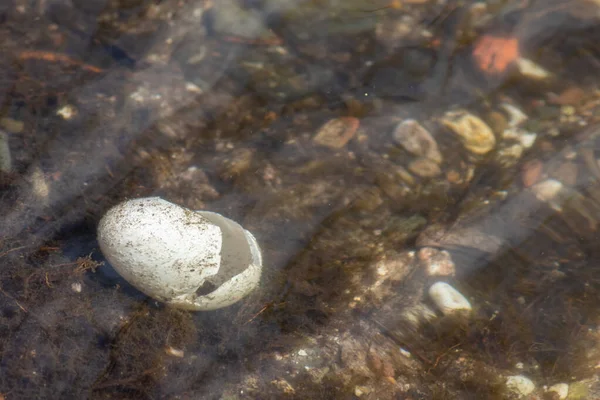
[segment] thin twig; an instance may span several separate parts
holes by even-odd
[[[0,287],[0,293],[13,300],[21,310],[27,313],[28,313],[28,311],[25,307],[20,304],[18,300],[17,300],[11,295],[5,292],[1,286]]]
[[[20,246],[6,251],[2,253],[0,253],[0,257],[2,257],[12,252],[20,250],[29,247],[27,246]]]

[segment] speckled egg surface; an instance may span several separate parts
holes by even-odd
[[[118,273],[139,290],[151,297],[179,308],[198,310],[210,310],[228,306],[240,300],[257,287],[260,280],[262,261],[259,247],[252,235],[235,222],[215,213],[193,211],[156,197],[127,200],[110,209],[100,222],[98,229],[98,241],[102,252]]]

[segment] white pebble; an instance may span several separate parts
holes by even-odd
[[[528,378],[522,375],[517,375],[513,376],[509,376],[506,381],[506,385],[508,389],[517,395],[522,396],[527,396],[535,390],[535,384]]]
[[[525,58],[519,58],[516,63],[519,73],[523,76],[530,79],[535,80],[545,80],[551,77],[551,74],[546,70],[537,64],[530,60]]]
[[[508,123],[510,127],[514,127],[518,126],[527,121],[528,117],[525,113],[518,108],[511,104],[507,103],[501,103],[501,107],[505,110],[509,117]]]
[[[56,115],[60,116],[61,117],[65,120],[70,120],[78,114],[77,109],[72,105],[68,104],[63,106],[56,111]]]
[[[524,368],[524,364],[521,362],[517,362],[519,363],[516,363],[515,367],[518,369],[522,369]]]
[[[443,282],[438,282],[429,287],[429,295],[439,310],[445,314],[452,314],[459,310],[470,311],[472,307],[469,301],[457,290],[447,283]]]
[[[82,284],[78,282],[75,282],[71,284],[71,288],[74,292],[79,293],[81,293],[82,289]]]
[[[569,391],[569,385],[565,383],[560,383],[553,385],[546,391],[551,392],[553,392],[558,394],[560,400],[563,400],[567,398]]]
[[[527,149],[531,148],[535,142],[537,138],[537,135],[538,134],[524,131],[520,133],[519,139],[522,145]]]
[[[535,142],[537,138],[537,134],[526,131],[521,128],[516,127],[514,128],[509,128],[505,129],[501,136],[505,139],[511,139],[518,140],[523,147],[527,149],[531,148]]]
[[[184,356],[185,355],[183,350],[177,349],[170,346],[167,346],[165,349],[166,354],[179,358],[183,358]]]
[[[560,198],[563,196],[559,196],[563,188],[563,184],[559,181],[554,179],[548,179],[541,182],[537,183],[531,187],[532,192],[533,192],[538,200],[548,203],[551,207],[558,211],[562,210]]]
[[[401,354],[405,357],[410,358],[412,357],[412,354],[407,350],[403,348],[400,348],[399,350]]]

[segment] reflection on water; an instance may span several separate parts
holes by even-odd
[[[380,399],[557,398],[585,399],[598,396],[598,263],[597,236],[600,213],[600,186],[597,70],[600,60],[597,1],[442,1],[410,0],[294,1],[288,0],[16,1],[0,8],[2,37],[0,141],[0,305],[0,394],[7,399],[52,398],[216,398]],[[260,290],[229,308],[196,314],[168,308],[136,291],[103,260],[94,233],[104,211],[126,198],[159,196],[189,208],[216,211],[239,222],[256,236],[264,252],[265,267]]]

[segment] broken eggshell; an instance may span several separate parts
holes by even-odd
[[[231,305],[243,298],[259,285],[262,267],[262,258],[259,246],[252,234],[233,221],[213,212],[190,210],[157,197],[150,197],[125,201],[110,209],[100,221],[98,229],[98,241],[103,254],[119,274],[139,290],[151,297],[175,307],[190,310],[213,310]]]

